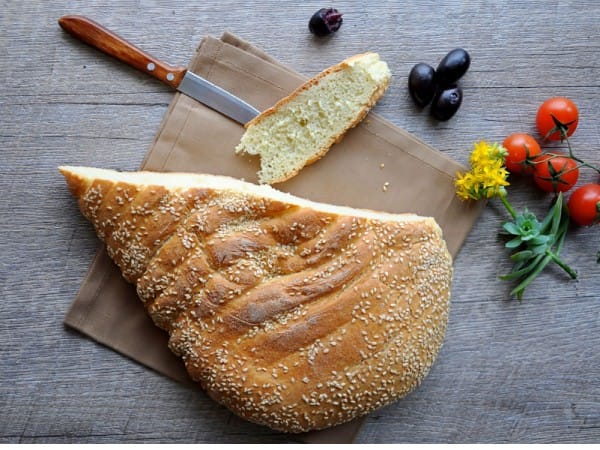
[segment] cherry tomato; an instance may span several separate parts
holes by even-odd
[[[514,133],[505,138],[503,145],[508,153],[505,159],[505,167],[509,172],[517,174],[529,174],[533,173],[533,166],[531,162],[534,158],[541,154],[541,149],[537,141],[530,135],[523,133]]]
[[[550,132],[557,127],[557,123],[554,121],[553,117],[558,120],[566,132],[567,136],[571,136],[575,130],[578,124],[579,114],[577,107],[570,99],[563,97],[554,97],[545,101],[538,110],[536,118],[536,123],[538,130],[543,137],[552,140],[563,140],[560,131]]]
[[[568,202],[568,208],[571,219],[577,224],[581,226],[586,226],[591,225],[600,219],[600,184],[587,184],[577,188],[571,195]]]
[[[534,163],[534,181],[541,189],[547,192],[565,192],[571,189],[577,183],[579,172],[576,161],[566,156],[546,153],[535,158]]]

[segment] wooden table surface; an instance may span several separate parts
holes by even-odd
[[[596,0],[562,1],[332,1],[344,14],[344,23],[338,34],[323,40],[313,38],[306,28],[311,13],[328,4],[313,2],[204,0],[200,2],[155,0],[95,1],[3,1],[0,17],[0,143],[1,149],[0,253],[0,442],[236,442],[268,443],[291,442],[295,439],[236,419],[202,394],[182,386],[63,326],[63,319],[99,245],[90,225],[74,211],[73,201],[55,167],[65,163],[137,169],[174,94],[169,88],[79,43],[62,32],[56,21],[63,14],[84,14],[173,64],[186,64],[202,36],[234,32],[305,75],[312,75],[352,54],[370,50],[378,51],[390,66],[395,78],[375,112],[464,164],[475,140],[501,141],[515,130],[534,133],[536,108],[549,96],[570,96],[578,104],[582,119],[571,141],[578,154],[600,164],[600,3]],[[562,256],[579,271],[579,280],[571,281],[559,269],[549,268],[531,285],[522,304],[508,296],[512,285],[497,278],[511,267],[498,230],[507,212],[494,200],[486,208],[455,261],[452,307],[445,344],[430,374],[416,391],[404,399],[369,416],[356,441],[366,443],[405,442],[599,442],[600,436],[600,266],[595,259],[600,247],[600,227],[570,230]],[[472,67],[461,81],[465,98],[459,113],[448,122],[436,122],[413,106],[405,86],[410,67],[421,61],[435,65],[449,49],[461,46],[472,54]],[[543,214],[551,198],[535,190],[529,181],[520,179],[508,188],[513,205]],[[580,182],[599,182],[596,174],[582,169]]]

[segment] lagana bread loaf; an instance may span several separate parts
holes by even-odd
[[[236,150],[237,154],[243,152],[253,155],[260,155],[261,168],[258,174],[260,183],[272,184],[284,181],[296,175],[303,167],[316,161],[325,155],[332,145],[342,139],[346,131],[358,124],[384,93],[389,83],[391,75],[387,64],[379,58],[378,53],[364,53],[349,58],[327,69],[306,82],[293,92],[246,124],[246,130]]]
[[[263,186],[221,176],[140,172],[127,173],[84,167],[60,167],[70,189],[125,278],[136,286],[138,295],[156,324],[168,332],[170,349],[182,358],[191,378],[199,382],[209,396],[243,418],[286,432],[301,432],[340,424],[390,403],[412,391],[427,374],[443,342],[448,317],[452,262],[435,219],[409,214],[398,215],[316,203]]]

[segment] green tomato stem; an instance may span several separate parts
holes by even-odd
[[[568,148],[568,157],[572,159],[578,163],[576,167],[562,173],[560,174],[565,174],[578,169],[582,167],[586,167],[592,169],[600,174],[600,168],[583,160],[575,155],[573,151],[569,140],[567,136],[563,136],[563,140],[566,141]],[[528,159],[530,165],[535,166],[539,164],[546,164],[550,161],[555,158],[564,157],[564,155],[556,153],[551,152],[547,152],[548,158],[541,161],[535,161],[535,159]]]
[[[580,164],[578,167],[587,167],[599,173],[600,173],[600,168],[588,163],[581,159],[575,156],[569,139],[566,135],[566,133],[563,137],[567,144],[568,149],[570,158],[576,161]]]

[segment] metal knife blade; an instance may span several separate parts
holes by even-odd
[[[177,66],[171,66],[147,53],[95,22],[83,16],[71,15],[61,17],[58,22],[63,29],[74,37],[91,46],[135,68],[148,74],[194,99],[244,125],[261,112],[246,102],[209,81],[189,71],[185,67]]]
[[[187,70],[177,89],[184,94],[189,96],[242,124],[246,123],[258,115],[260,111],[239,98],[207,80]]]

